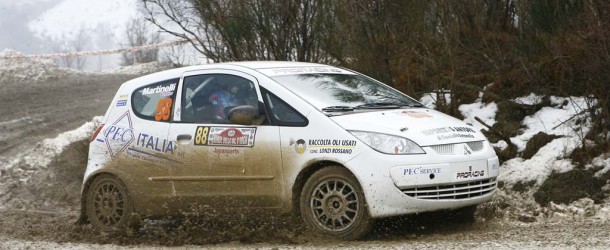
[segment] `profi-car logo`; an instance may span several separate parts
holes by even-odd
[[[132,123],[128,110],[116,120],[113,124],[103,131],[104,137],[110,154],[112,158],[116,158],[135,140]]]

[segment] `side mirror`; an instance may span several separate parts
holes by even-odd
[[[258,111],[255,107],[248,105],[243,105],[235,107],[229,109],[228,116],[229,120],[232,124],[245,125],[261,125],[265,117],[258,115]]]

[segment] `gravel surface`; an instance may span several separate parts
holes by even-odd
[[[70,179],[70,186],[78,182],[84,168],[82,159],[82,141],[71,146],[67,153],[55,160],[55,164],[73,164],[74,169],[65,173],[52,168],[34,171],[31,182],[15,179],[18,174],[5,171],[0,172],[0,184],[11,184],[5,193],[0,192],[0,198],[9,196],[22,200],[19,207],[6,207],[0,210],[0,249],[38,249],[42,248],[91,249],[152,248],[185,248],[318,249],[350,249],[357,248],[392,249],[421,248],[444,249],[502,249],[507,248],[530,249],[584,248],[610,249],[610,224],[604,220],[592,218],[580,219],[544,220],[528,223],[505,219],[498,219],[488,215],[480,215],[475,223],[469,224],[447,221],[446,214],[433,213],[407,217],[389,219],[379,222],[369,237],[361,241],[341,242],[321,239],[304,232],[289,218],[276,218],[272,221],[265,217],[243,220],[208,219],[195,222],[170,220],[148,221],[138,234],[129,236],[99,235],[88,225],[74,224],[80,210],[73,194],[58,195],[64,192],[74,192],[78,187],[63,190],[57,187],[68,185],[61,180]],[[0,169],[45,138],[51,138],[62,132],[75,129],[95,116],[103,115],[120,83],[134,77],[122,75],[84,75],[39,82],[0,82],[0,103],[3,115],[0,119]],[[49,202],[43,197],[19,195],[27,191],[42,194],[48,197],[46,192],[39,192],[41,185],[47,185],[54,195],[53,199],[66,202]]]
[[[430,220],[418,219],[402,221],[411,222],[400,225],[387,221],[380,223],[375,231],[366,239],[360,241],[340,242],[315,238],[291,228],[271,230],[261,229],[253,225],[235,224],[231,226],[211,226],[209,232],[200,234],[192,232],[190,228],[163,225],[149,225],[137,235],[122,237],[98,235],[89,225],[76,225],[72,223],[76,218],[76,213],[46,213],[39,211],[3,211],[0,220],[0,248],[35,248],[104,249],[133,248],[205,248],[288,249],[360,249],[364,248],[385,249],[429,248],[434,249],[533,249],[583,248],[590,249],[608,249],[610,245],[610,224],[597,220],[526,223],[499,220],[487,221],[478,221],[474,224],[444,223],[436,219]]]

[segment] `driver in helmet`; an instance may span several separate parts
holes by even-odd
[[[227,90],[227,86],[223,87],[223,88],[212,93],[209,98],[210,103],[213,105],[213,112],[216,119],[227,120],[228,118],[228,111],[226,111],[226,107],[231,107],[238,106],[237,100],[235,96],[239,89],[236,85]]]

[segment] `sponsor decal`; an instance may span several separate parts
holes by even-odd
[[[128,97],[128,95],[120,95],[118,99],[116,105],[117,107],[126,106]]]
[[[295,142],[295,151],[299,154],[304,153],[309,147],[309,153],[315,154],[317,153],[340,154],[352,154],[353,150],[357,144],[356,140],[329,139],[310,139],[306,141],[302,139],[300,139]]]
[[[473,134],[477,132],[471,128],[467,127],[453,126],[449,126],[447,127],[442,127],[424,130],[423,129],[422,133],[427,136],[436,136],[438,140],[445,140],[457,138],[475,138]]]
[[[295,152],[297,152],[297,154],[302,154],[306,151],[307,147],[306,141],[303,139],[299,139],[295,141],[295,140],[291,138],[289,142],[289,145],[294,145],[295,149]]]
[[[127,100],[118,100],[116,104],[117,107],[126,106],[127,102]]]
[[[158,101],[157,108],[155,114],[155,121],[167,121],[170,117],[171,114],[172,98],[164,98],[166,99],[161,99]]]
[[[161,139],[153,135],[146,134],[141,132],[137,137],[136,146],[143,148],[152,150],[163,153],[168,153],[173,154],[176,147],[173,141],[165,139]]]
[[[142,90],[142,95],[160,94],[162,96],[169,96],[173,94],[173,93],[176,89],[176,83],[172,83],[166,86],[161,85],[154,87],[147,87]]]
[[[132,123],[129,112],[129,110],[122,115],[113,123],[107,128],[103,131],[104,139],[106,143],[109,153],[113,159],[117,157],[135,140],[134,135]]]
[[[162,164],[177,163],[182,164],[182,162],[168,158],[168,157],[151,152],[146,151],[135,147],[136,146],[131,146],[133,147],[128,148],[127,153],[128,156],[132,158],[157,164]]]
[[[466,179],[485,176],[485,172],[484,170],[472,171],[472,166],[469,166],[469,171],[461,171],[456,173],[456,179]]]
[[[162,138],[157,136],[144,133],[139,133],[136,139],[135,145],[131,145],[127,150],[127,154],[131,157],[137,159],[157,164],[179,163],[181,164],[182,162],[169,158],[167,154],[175,155],[174,154],[177,148],[177,144],[173,141]],[[176,155],[180,157],[184,157],[184,152],[176,152]]]
[[[205,146],[217,146],[240,147],[252,147],[254,144],[256,129],[255,127],[240,128],[232,127],[218,127],[198,126],[195,133],[194,145]]]
[[[405,115],[414,118],[428,118],[433,117],[430,115],[422,112],[414,111],[402,111],[398,114],[403,115]]]
[[[416,167],[412,168],[407,168],[403,169],[403,176],[420,175],[439,174],[441,173],[441,168],[429,168],[419,167]]]
[[[235,148],[231,149],[223,148],[214,148],[213,153],[220,154],[230,155],[231,154],[240,154],[241,152],[240,150]]]
[[[278,74],[290,74],[309,73],[341,73],[343,72],[339,69],[330,67],[300,67],[297,68],[287,68],[275,69],[274,68],[273,73]]]

